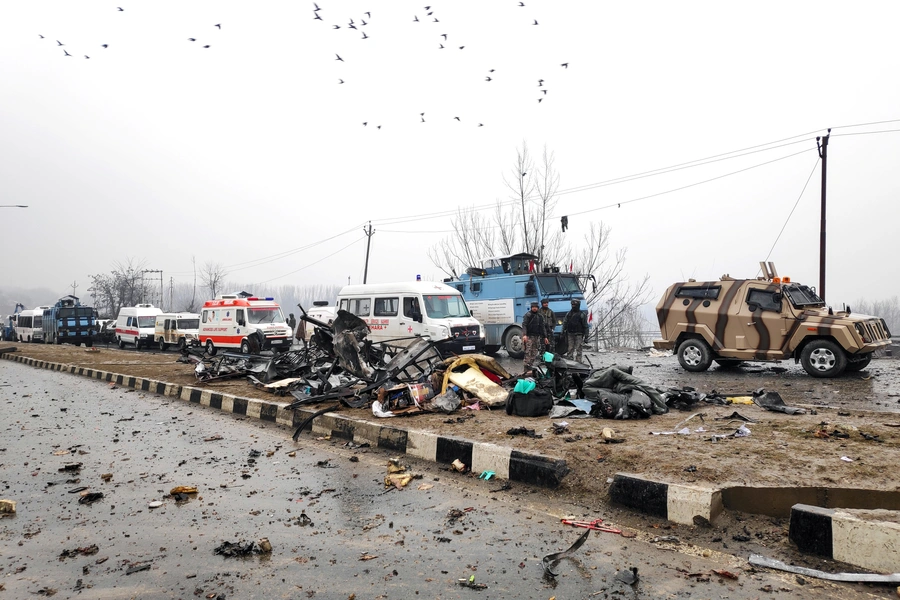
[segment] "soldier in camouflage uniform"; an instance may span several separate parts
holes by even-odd
[[[588,330],[587,316],[580,309],[580,300],[574,298],[571,302],[572,308],[566,315],[563,321],[563,331],[567,338],[568,347],[567,358],[578,362],[582,362],[582,348],[584,337]]]
[[[546,344],[550,342],[545,336],[546,331],[544,321],[542,316],[538,310],[538,302],[532,302],[530,310],[524,315],[522,324],[523,334],[522,339],[525,345],[525,354],[523,364],[524,372],[533,369],[540,349],[541,339]]]
[[[549,307],[549,299],[545,298],[541,300],[541,305],[539,312],[544,320],[545,329],[544,338],[549,341],[543,344],[542,343],[541,351],[555,352],[552,343],[554,330],[556,323],[555,313]]]

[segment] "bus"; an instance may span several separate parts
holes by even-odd
[[[42,327],[43,313],[49,306],[40,306],[34,309],[26,310],[19,313],[15,327],[15,339],[20,342],[30,343],[43,341],[43,331]]]
[[[91,307],[82,305],[78,297],[69,295],[59,299],[55,305],[44,310],[42,326],[43,326],[44,342],[55,344],[70,343],[76,345],[83,343],[88,347],[92,346],[97,331],[96,320],[96,311]]]

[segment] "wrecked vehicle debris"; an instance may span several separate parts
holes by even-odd
[[[568,557],[577,550],[584,544],[592,529],[587,528],[581,536],[566,550],[559,552],[545,555],[542,560],[542,565],[545,575],[552,578],[557,576],[558,574],[554,569],[562,559]]]

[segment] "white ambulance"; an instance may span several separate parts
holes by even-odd
[[[397,345],[404,345],[404,340],[397,338],[427,337],[434,341],[453,339],[438,346],[442,355],[470,353],[482,353],[484,348],[484,328],[471,314],[463,297],[457,289],[439,282],[416,281],[395,283],[347,285],[338,294],[337,309],[347,311],[363,319],[372,331],[367,337],[374,342],[396,340]]]
[[[149,347],[154,341],[155,327],[157,315],[162,314],[162,310],[150,304],[138,304],[133,307],[122,307],[119,312],[116,324],[116,337],[119,348],[124,348],[126,344],[133,344],[138,351],[143,347]]]
[[[180,349],[186,346],[199,345],[199,325],[200,315],[195,313],[163,313],[156,316],[155,331],[155,339],[160,350],[165,351],[169,345],[175,345]]]
[[[253,348],[253,342],[247,338],[259,331],[265,336],[261,349],[270,349],[278,352],[290,350],[291,344],[291,330],[287,323],[279,305],[271,298],[250,297],[228,294],[205,302],[200,314],[199,333],[200,344],[205,346],[207,354],[211,356],[217,353],[218,348],[239,348],[242,353],[249,354]]]

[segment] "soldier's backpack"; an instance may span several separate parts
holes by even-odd
[[[527,393],[523,393],[511,391],[507,398],[506,405],[506,411],[508,415],[528,417],[532,417],[548,415],[553,406],[553,397],[549,390],[538,387]]]

